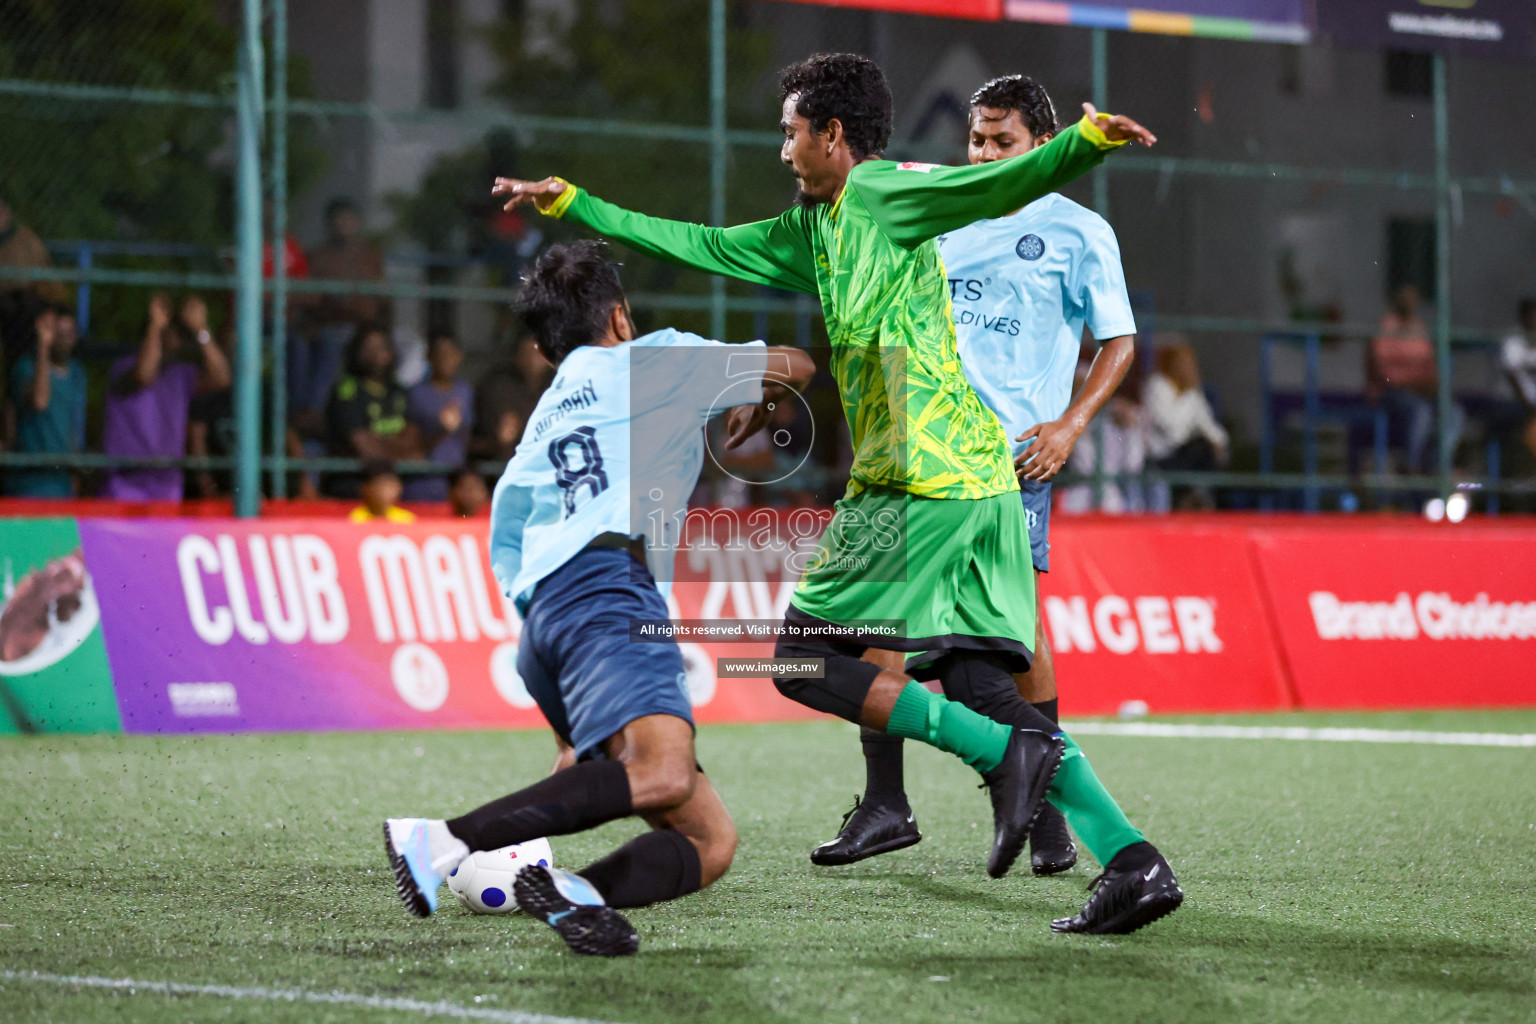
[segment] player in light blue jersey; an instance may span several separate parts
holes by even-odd
[[[976,222],[937,239],[949,282],[960,357],[967,378],[1013,439],[1037,575],[1048,570],[1050,482],[1066,462],[1078,438],[1124,378],[1132,360],[1135,329],[1115,235],[1103,217],[1057,194],[1048,195],[1005,217]],[[921,837],[904,791],[901,739],[865,730],[866,792],[846,818],[838,837],[812,851],[812,862],[825,865],[850,863],[916,843]],[[989,81],[972,98],[968,155],[972,165],[1010,158],[1047,143],[1059,127],[1047,92],[1028,77],[1014,75]],[[1074,865],[1077,854],[1060,811],[1048,805],[1031,832],[1032,866],[1036,875],[1061,872]],[[1023,697],[1054,721],[1057,717],[1056,687],[1048,640],[1038,616],[1032,670],[1014,677]],[[1075,399],[1072,390],[1084,328],[1102,345]],[[1095,853],[1108,866],[1123,836]]]
[[[562,754],[549,778],[453,819],[393,818],[385,823],[386,846],[403,903],[420,917],[435,910],[437,888],[465,856],[542,837],[580,832],[621,817],[641,816],[653,829],[577,873],[536,864],[519,872],[513,893],[521,908],[551,925],[576,953],[609,956],[635,953],[639,936],[616,908],[644,906],[695,892],[722,876],[731,864],[737,838],[728,812],[695,760],[691,708],[681,652],[674,641],[636,643],[631,631],[670,618],[662,588],[669,584],[679,525],[702,467],[705,423],[732,408],[728,449],[760,429],[789,388],[804,389],[815,369],[805,352],[755,343],[726,345],[667,328],[637,338],[618,277],[597,240],[552,246],[523,283],[518,309],[558,374],[531,414],[525,435],[493,493],[491,559],[498,582],[525,616],[516,667],[558,738]]]

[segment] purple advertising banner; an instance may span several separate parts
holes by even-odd
[[[1319,0],[1317,14],[1319,35],[1338,44],[1386,49],[1435,50],[1526,61],[1536,60],[1536,4],[1529,0]]]
[[[1306,21],[1303,0],[1143,0],[1139,2],[1127,2],[1123,0],[1072,0],[1074,6],[1146,10],[1178,14],[1251,20],[1278,23],[1302,24]]]
[[[103,724],[136,733],[544,727],[543,717],[516,669],[521,620],[493,580],[484,522],[444,519],[402,524],[354,524],[339,520],[85,519],[56,540],[70,565],[88,565],[101,622],[94,658],[111,666],[97,673],[103,686],[115,686],[117,706]],[[739,564],[712,543],[680,563],[671,606],[679,619],[778,618],[795,579],[767,554]],[[683,643],[690,700],[700,721],[778,721],[815,714],[781,696],[766,678],[717,686],[716,658],[768,656],[773,648],[770,640],[756,645]],[[40,533],[12,530],[16,540],[40,548]],[[31,617],[40,621],[50,614],[44,606]],[[88,627],[76,616],[76,633]]]
[[[333,521],[81,520],[78,526],[87,562],[98,581],[101,620],[124,731],[141,733],[535,726],[543,722],[514,668],[520,620],[501,598],[491,575],[482,526],[449,521],[371,530]]]

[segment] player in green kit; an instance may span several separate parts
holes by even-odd
[[[877,65],[854,54],[820,54],[783,71],[783,156],[798,180],[797,206],[774,220],[719,229],[649,217],[617,208],[558,178],[535,183],[498,178],[495,192],[591,228],[651,255],[694,268],[820,296],[832,351],[831,362],[855,448],[850,485],[794,594],[776,654],[824,660],[824,677],[775,679],[781,691],[803,704],[880,731],[928,743],[958,756],[981,774],[993,803],[995,831],[987,872],[1001,878],[1021,852],[1046,793],[1108,832],[1132,828],[1092,773],[1059,771],[1069,740],[1018,695],[1011,673],[1029,668],[1035,632],[1035,594],[1017,582],[1032,578],[1030,543],[1007,436],[963,374],[957,352],[947,279],[933,238],[944,232],[1019,209],[1099,164],[1105,153],[1134,139],[1151,145],[1154,136],[1132,120],[1094,112],[1050,143],[1014,160],[957,168],[880,160],[892,121],[890,92]],[[1055,924],[1060,931],[1129,932],[1173,910],[1183,897],[1165,860],[1146,842],[1132,841],[1111,885],[1101,885],[1081,915]],[[929,675],[942,681],[945,697],[862,656],[873,647],[928,653]],[[732,414],[767,422],[763,408]],[[1071,762],[1086,762],[1073,744]]]

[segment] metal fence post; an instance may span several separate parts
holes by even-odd
[[[1452,486],[1452,468],[1454,440],[1449,431],[1451,416],[1451,326],[1452,322],[1450,160],[1447,83],[1447,63],[1445,55],[1437,52],[1433,58],[1433,89],[1435,150],[1436,296],[1435,340],[1438,371],[1437,399],[1438,455],[1437,464],[1438,490],[1441,497],[1449,496]]]
[[[1314,513],[1320,510],[1320,492],[1316,482],[1319,470],[1319,450],[1318,427],[1321,416],[1320,373],[1321,342],[1318,333],[1308,333],[1305,339],[1304,401],[1305,406],[1304,457],[1304,471],[1308,482],[1303,494],[1304,511]]]
[[[271,0],[272,67],[270,140],[271,250],[273,254],[273,271],[270,306],[271,312],[271,463],[270,492],[274,498],[286,498],[286,440],[287,396],[286,385],[287,329],[286,232],[287,224],[287,0]]]
[[[1092,28],[1091,35],[1092,102],[1102,111],[1108,107],[1108,78],[1107,31],[1103,28]],[[1100,424],[1095,436],[1093,478],[1091,489],[1092,507],[1096,510],[1102,508],[1105,480],[1104,426]],[[1109,185],[1107,168],[1101,163],[1093,172],[1093,199],[1095,211],[1107,220],[1109,213]]]
[[[82,336],[88,336],[90,331],[91,297],[91,282],[85,279],[80,285],[77,291],[76,314],[77,332]],[[88,271],[92,268],[93,256],[92,247],[87,242],[78,248],[77,265],[82,271]]]
[[[1101,27],[1091,29],[1091,82],[1092,102],[1102,112],[1108,108],[1108,75],[1107,30]],[[1109,214],[1109,187],[1107,166],[1101,164],[1093,171],[1093,201],[1095,211],[1107,219]]]
[[[728,155],[727,121],[726,32],[726,0],[710,0],[710,212],[711,224],[724,227],[726,214],[726,175]],[[714,274],[711,281],[711,334],[714,339],[723,341],[726,331],[726,287],[723,277]]]
[[[242,517],[254,517],[259,513],[261,437],[260,400],[261,355],[261,171],[259,134],[263,93],[260,0],[243,0],[243,30],[237,71],[236,266],[236,313],[237,333],[233,386],[237,438],[234,483],[235,513]]]

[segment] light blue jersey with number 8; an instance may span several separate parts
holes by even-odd
[[[669,590],[680,525],[703,464],[704,426],[710,418],[735,406],[760,403],[768,353],[764,342],[728,345],[668,328],[613,347],[582,346],[569,354],[531,414],[522,439],[493,492],[490,544],[493,570],[502,589],[524,612],[536,586],[598,537],[608,533],[645,538],[650,569],[664,594]]]

